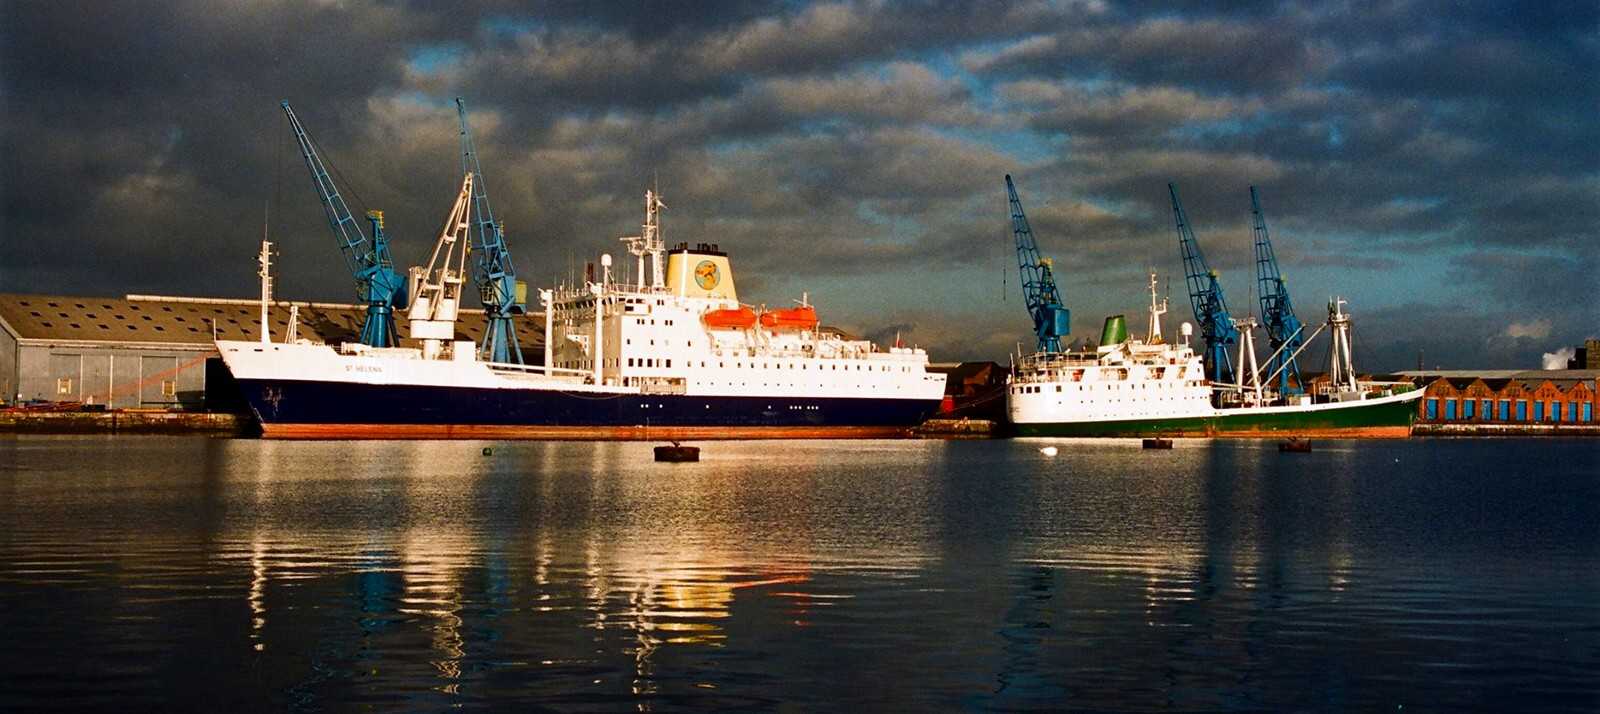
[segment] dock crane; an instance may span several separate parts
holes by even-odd
[[[1212,383],[1221,384],[1233,381],[1233,369],[1227,349],[1239,342],[1239,332],[1229,314],[1217,272],[1210,268],[1200,249],[1179,198],[1175,184],[1168,184],[1193,312],[1207,346],[1205,360],[1210,368]]]
[[[1273,251],[1256,187],[1251,186],[1250,190],[1259,299],[1264,325],[1275,355],[1267,366],[1269,373],[1279,373],[1278,392],[1284,395],[1304,392],[1295,356],[1304,342],[1303,326],[1295,313]]]
[[[479,352],[482,358],[491,362],[524,364],[515,329],[514,316],[525,314],[525,286],[516,280],[515,270],[504,240],[503,226],[494,220],[488,196],[487,188],[471,136],[463,100],[459,96],[456,100],[460,130],[463,174],[473,176],[472,205],[477,231],[476,259],[474,273],[487,322]]]
[[[282,101],[280,105],[287,116],[327,218],[356,283],[357,299],[366,305],[366,317],[361,330],[360,343],[374,347],[391,347],[399,345],[394,310],[406,307],[405,278],[395,270],[383,226],[383,213],[374,209],[365,213],[371,227],[372,237],[368,238],[354,218],[288,101]]]
[[[1020,276],[1026,306],[1033,321],[1037,342],[1037,350],[1041,352],[1061,352],[1061,338],[1070,335],[1070,311],[1063,305],[1053,273],[1050,259],[1041,257],[1010,175],[1006,175],[1005,179],[1018,259]]]

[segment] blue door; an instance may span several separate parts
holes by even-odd
[[[1528,402],[1523,400],[1518,400],[1516,408],[1516,421],[1526,421],[1528,416],[1527,412]]]
[[[1533,403],[1534,415],[1532,420],[1536,422],[1543,421],[1544,417],[1544,402],[1535,400]]]
[[[1445,417],[1446,421],[1455,419],[1456,407],[1456,400],[1452,399],[1445,400]]]
[[[1462,420],[1469,420],[1473,418],[1475,400],[1467,399],[1462,401]]]
[[[1481,402],[1481,418],[1488,421],[1491,417],[1491,407],[1492,401],[1488,399],[1483,399]]]
[[[1592,404],[1586,403],[1582,405],[1582,422],[1591,422],[1593,417],[1592,412]]]
[[[1426,407],[1426,418],[1429,420],[1437,420],[1438,416],[1438,399],[1428,399]]]
[[[1499,400],[1497,407],[1497,420],[1504,421],[1509,418],[1509,411],[1510,400]]]

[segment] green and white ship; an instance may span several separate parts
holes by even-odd
[[[1187,322],[1181,326],[1181,344],[1163,340],[1159,317],[1166,312],[1166,301],[1156,302],[1156,279],[1152,274],[1149,330],[1143,340],[1129,340],[1123,316],[1107,318],[1100,346],[1091,351],[1042,351],[1019,359],[1007,395],[1008,415],[1020,436],[1286,436],[1309,437],[1408,437],[1422,391],[1405,382],[1375,382],[1356,379],[1350,352],[1350,316],[1343,311],[1343,300],[1330,300],[1328,320],[1304,344],[1329,329],[1331,345],[1327,380],[1296,394],[1281,394],[1272,386],[1279,374],[1262,375],[1253,350],[1254,319],[1234,321],[1240,332],[1238,382],[1219,384],[1207,381],[1201,357],[1187,344],[1193,330]]]

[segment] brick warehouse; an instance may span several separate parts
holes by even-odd
[[[158,408],[192,410],[225,410],[238,408],[231,381],[214,348],[213,336],[229,339],[259,339],[260,302],[254,300],[128,295],[124,299],[0,293],[0,404],[32,402],[78,402],[116,408]],[[291,304],[298,309],[297,337],[313,341],[335,343],[356,340],[365,308],[356,305],[276,301],[268,313],[272,340],[281,341],[288,332]],[[542,355],[542,315],[529,315],[518,322],[517,334],[525,355],[535,360]],[[479,339],[486,323],[481,310],[462,310],[456,339]],[[408,326],[404,318],[398,321],[403,344]]]
[[[1600,370],[1570,369],[1560,370],[1408,372],[1404,374],[1424,387],[1427,393],[1419,404],[1418,425],[1440,427],[1438,433],[1586,433],[1600,428],[1596,421],[1600,406],[1597,387]]]

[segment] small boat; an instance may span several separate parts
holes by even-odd
[[[657,462],[698,462],[699,448],[694,446],[682,446],[675,442],[670,445],[654,446],[654,457]]]
[[[757,314],[751,308],[742,305],[737,308],[712,310],[703,313],[702,318],[706,326],[713,329],[749,329],[757,323]]]
[[[1172,439],[1161,438],[1157,437],[1155,438],[1146,438],[1142,440],[1142,445],[1144,449],[1172,449]]]
[[[1310,439],[1299,437],[1292,437],[1287,440],[1279,443],[1277,448],[1281,452],[1308,453],[1312,451]]]
[[[772,310],[764,312],[760,315],[760,322],[762,326],[771,329],[789,329],[806,330],[815,329],[819,322],[814,306],[803,305],[797,307]]]
[[[1039,449],[1039,452],[1046,456],[1055,456],[1058,452],[1058,447],[1054,446],[1046,446]]]

